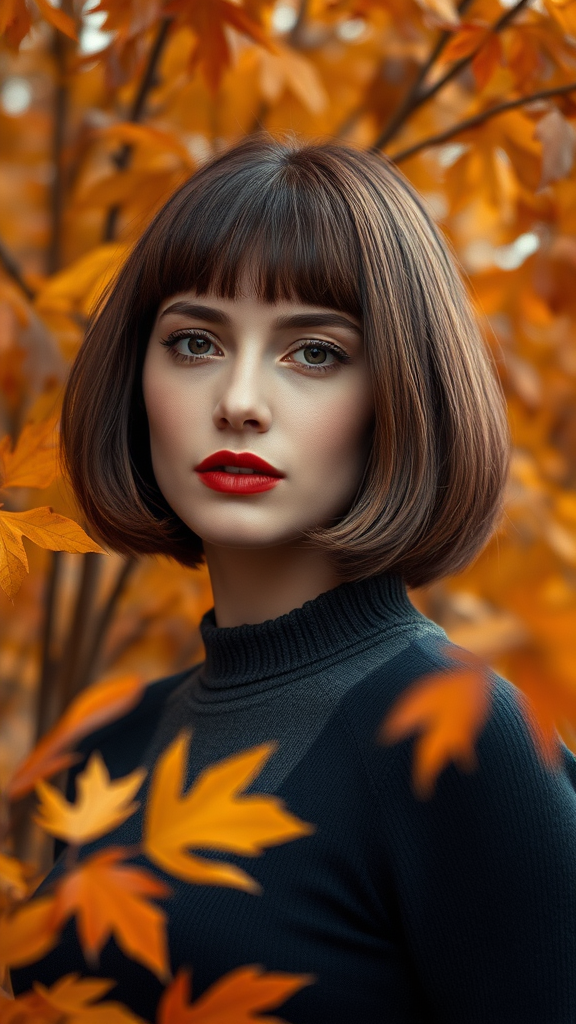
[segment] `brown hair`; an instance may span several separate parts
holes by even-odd
[[[62,418],[62,455],[81,509],[104,542],[123,554],[164,553],[190,566],[202,560],[202,542],[169,507],[154,479],[141,381],[145,351],[159,304],[174,294],[192,289],[234,299],[243,270],[249,269],[258,297],[271,303],[285,297],[346,311],[360,319],[374,388],[375,410],[374,434],[364,480],[349,512],[332,526],[311,531],[309,538],[332,553],[343,580],[358,579],[387,571],[400,574],[408,586],[417,587],[466,568],[488,540],[500,517],[510,454],[510,439],[504,399],[458,272],[446,244],[411,185],[386,157],[332,143],[302,143],[251,137],[203,167],[168,200],[134,247],[97,312],[72,368],[64,398]]]

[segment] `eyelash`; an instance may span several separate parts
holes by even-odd
[[[199,329],[192,331],[184,329],[171,333],[167,338],[162,340],[161,344],[169,350],[171,355],[176,361],[187,364],[192,364],[211,357],[208,353],[195,355],[191,353],[187,355],[176,351],[175,347],[180,339],[194,337],[199,337],[216,345],[209,333]],[[301,345],[289,354],[311,347],[319,348],[332,353],[341,364],[350,362],[350,357],[337,346],[325,341],[308,340],[306,344]],[[316,373],[326,373],[335,369],[335,363],[329,365],[298,363],[297,365]]]

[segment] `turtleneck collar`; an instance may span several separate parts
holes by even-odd
[[[235,687],[275,680],[279,683],[327,660],[337,660],[339,656],[383,639],[385,634],[422,617],[409,600],[402,577],[394,574],[383,574],[359,581],[343,583],[284,615],[256,624],[246,624],[234,627],[217,627],[213,608],[205,614],[200,625],[207,657],[201,672],[202,688],[221,691]]]

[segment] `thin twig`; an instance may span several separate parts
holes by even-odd
[[[149,55],[142,79],[133,101],[127,120],[132,123],[139,123],[143,116],[148,95],[155,82],[158,64],[165,45],[172,22],[172,18],[163,18],[159,25],[157,33]],[[103,232],[103,242],[112,241],[115,236],[120,206],[114,205],[108,210]],[[133,146],[126,142],[114,155],[112,159],[119,171],[125,170],[129,163],[133,152]]]
[[[445,74],[425,91],[420,91],[422,80],[413,95],[410,104],[402,104],[402,117],[394,116],[393,120],[380,134],[374,143],[372,148],[378,150],[382,148],[396,135],[407,119],[413,112],[431,99],[447,84],[471,64],[477,54],[484,45],[488,36],[501,33],[531,0],[518,0],[514,7],[508,9],[494,24],[476,48],[470,53],[452,64]]]
[[[6,273],[24,294],[29,301],[33,301],[36,293],[27,283],[24,278],[22,271],[17,262],[1,240],[0,241],[0,263]]]
[[[576,81],[563,86],[555,87],[512,100],[487,109],[478,114],[471,117],[436,135],[424,139],[412,146],[391,155],[390,159],[395,163],[400,163],[424,149],[432,146],[441,144],[461,133],[477,126],[498,115],[507,111],[533,102],[568,93],[576,90]]]
[[[399,108],[395,111],[391,120],[384,130],[384,134],[390,132],[392,138],[392,129],[396,130],[396,126],[400,126],[411,111],[413,102],[426,76],[444,49],[448,41],[454,34],[445,29],[439,35],[428,57],[421,66],[416,78],[410,87]],[[338,138],[344,137],[354,126],[364,110],[364,104],[362,100],[347,116],[335,133]],[[460,0],[458,7],[459,14],[463,14],[475,0]],[[385,57],[379,65],[373,80],[379,78],[384,71],[387,58]]]
[[[420,94],[420,90],[430,70],[444,50],[449,40],[453,37],[454,33],[444,29],[440,34],[428,58],[424,63],[404,100],[396,110],[388,124],[382,132],[374,147],[382,148],[397,132],[415,107]],[[458,8],[459,14],[464,14],[474,0],[463,0]]]

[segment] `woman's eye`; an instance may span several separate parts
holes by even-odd
[[[335,363],[348,361],[346,355],[335,347],[326,344],[310,343],[296,350],[291,353],[291,359],[303,366],[325,368],[332,367]]]
[[[180,333],[174,333],[161,343],[169,349],[174,357],[185,361],[198,357],[210,355],[214,355],[215,344],[211,338],[201,333],[187,331]]]

